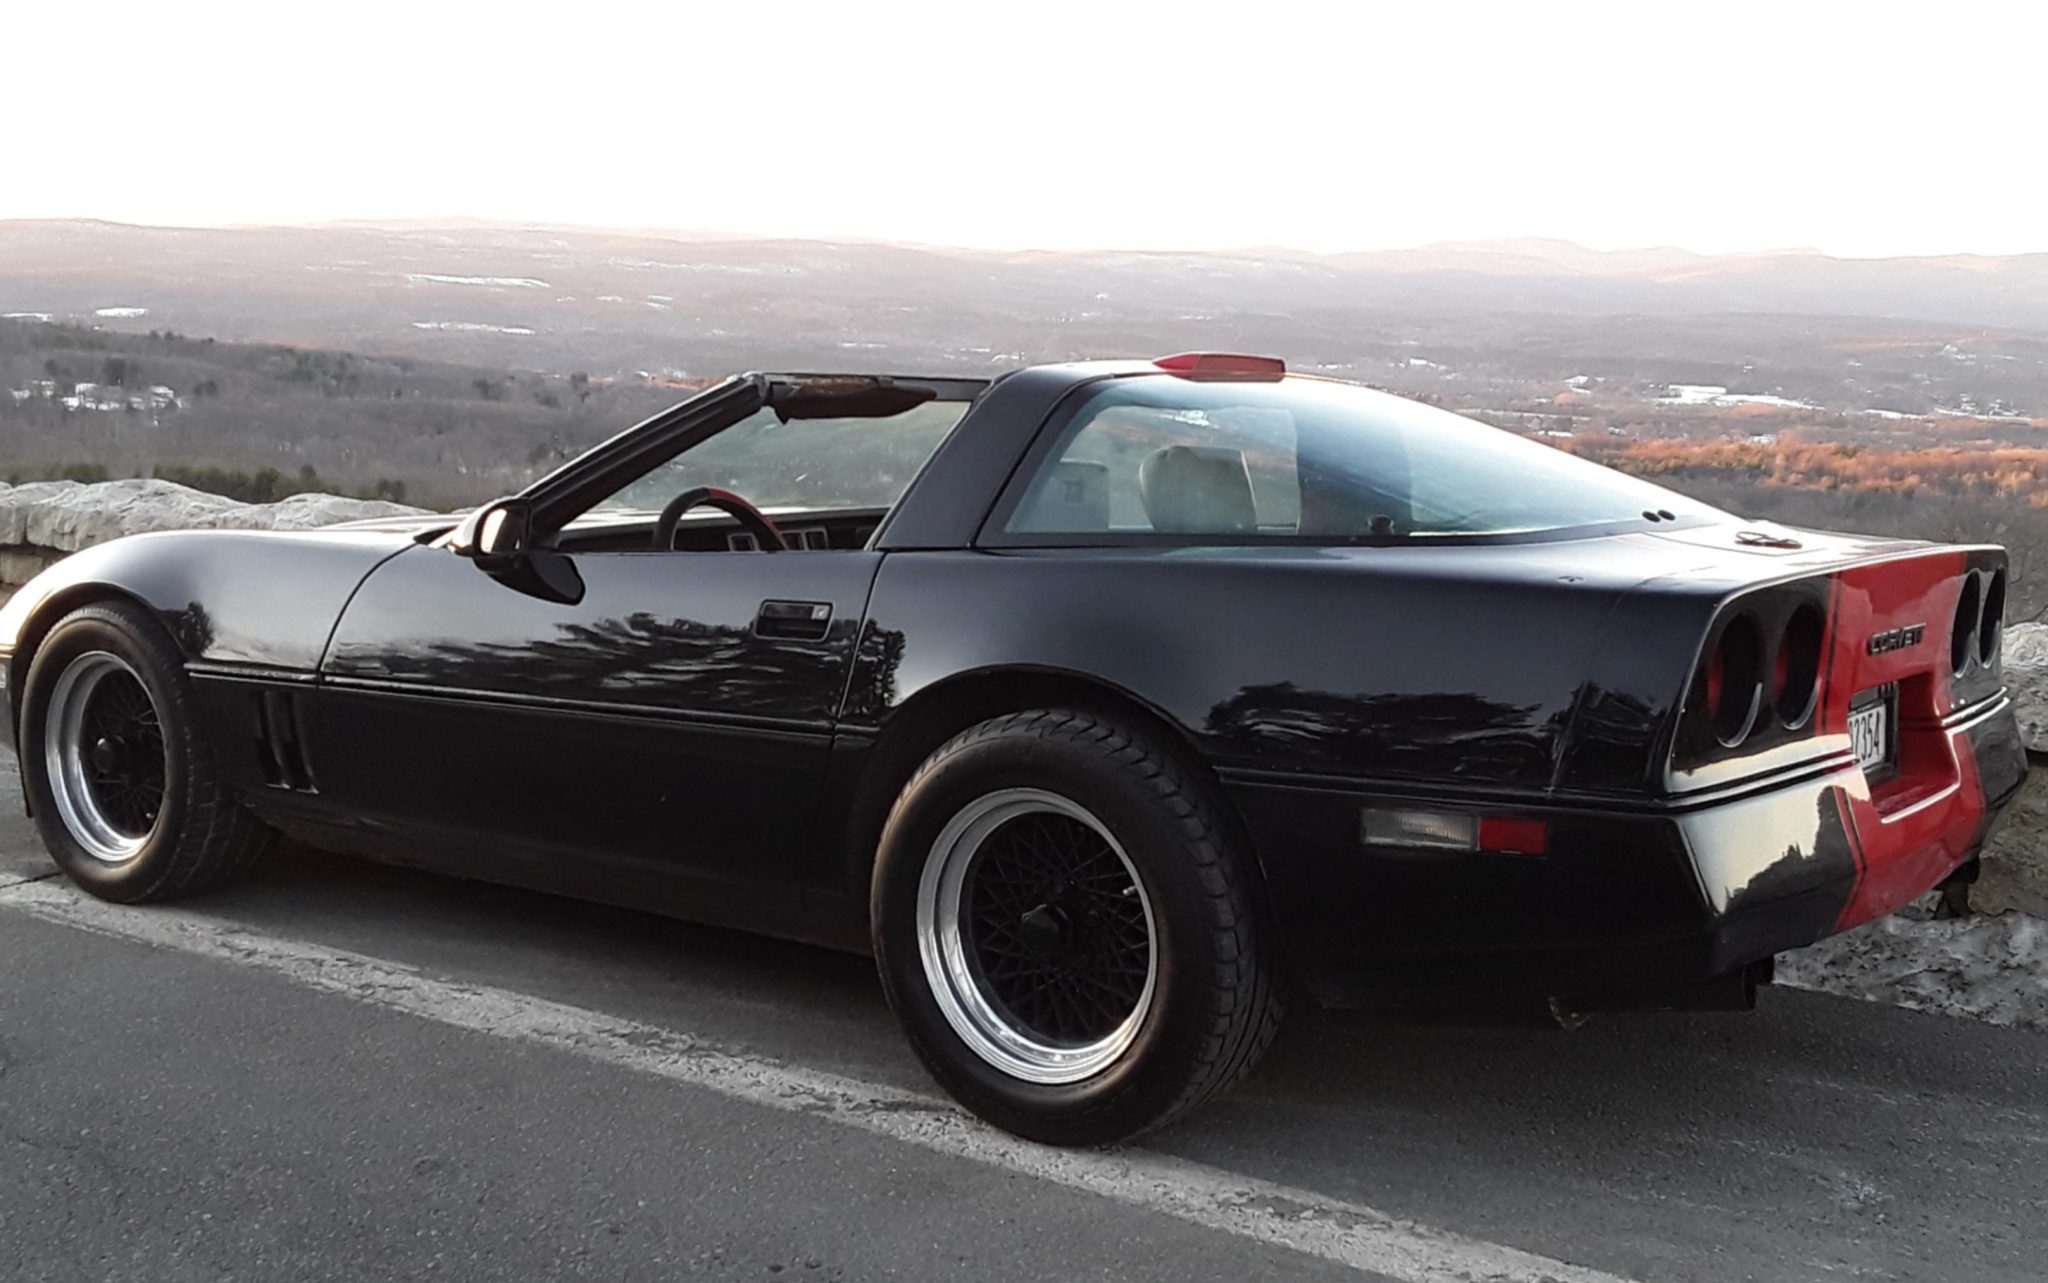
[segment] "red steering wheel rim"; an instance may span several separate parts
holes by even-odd
[[[718,487],[696,487],[678,495],[665,507],[657,520],[653,537],[655,551],[672,551],[674,537],[681,518],[685,512],[700,506],[716,508],[732,516],[755,537],[762,551],[786,551],[788,546],[781,533],[771,520],[752,503],[736,493]]]

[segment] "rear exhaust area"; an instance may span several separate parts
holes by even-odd
[[[1560,1027],[1573,1028],[1587,1015],[1626,1012],[1681,1011],[1749,1011],[1754,1009],[1758,989],[1773,982],[1775,958],[1766,958],[1703,982],[1690,985],[1635,991],[1624,990],[1556,997],[1549,1003]]]

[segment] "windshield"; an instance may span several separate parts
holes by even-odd
[[[704,485],[732,490],[761,508],[851,508],[892,506],[926,459],[969,408],[966,400],[932,400],[890,417],[794,419],[784,424],[771,409],[763,409],[647,473],[597,505],[591,511],[658,511],[682,491]]]
[[[1165,375],[1108,381],[1090,395],[1058,438],[1007,521],[1010,534],[1184,534],[1209,536],[1371,538],[1507,534],[1639,521],[1649,512],[1702,511],[1702,506],[1669,491],[1543,445],[1436,408],[1351,385],[1302,378],[1273,383],[1192,381]]]

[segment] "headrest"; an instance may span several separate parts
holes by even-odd
[[[1255,533],[1257,526],[1252,486],[1243,452],[1229,447],[1173,445],[1156,450],[1142,461],[1138,474],[1139,489],[1148,520],[1155,531],[1198,533]]]

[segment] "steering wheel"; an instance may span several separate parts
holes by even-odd
[[[672,551],[676,531],[683,513],[700,506],[714,507],[737,519],[741,526],[755,537],[761,551],[786,551],[788,545],[774,523],[752,503],[735,493],[715,487],[697,487],[679,494],[666,505],[656,522],[653,535],[653,550]]]

